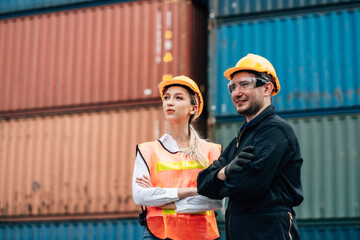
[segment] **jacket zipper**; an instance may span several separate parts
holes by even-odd
[[[235,157],[237,154],[240,141],[239,138],[236,138],[237,143],[236,148]]]
[[[237,155],[239,146],[241,137],[246,128],[246,126],[237,138],[236,136],[237,145],[236,143],[236,147],[235,158]]]
[[[292,219],[293,221],[292,214],[289,212],[288,212],[290,219],[289,218],[290,223],[289,228],[289,236],[290,240],[292,240],[291,232],[292,224]]]
[[[232,236],[230,231],[231,227],[230,229],[231,223],[230,225],[231,221],[231,208],[232,202],[230,202],[228,207],[229,213],[228,229],[229,234],[229,238],[230,240],[232,239],[231,235]],[[236,147],[235,158],[237,155],[239,146],[241,137],[245,129],[244,129],[236,139],[237,142]]]

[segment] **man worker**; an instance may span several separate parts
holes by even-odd
[[[274,68],[268,60],[259,55],[249,54],[239,60],[235,67],[227,69],[224,73],[225,77],[229,80],[228,89],[237,112],[247,119],[237,135],[226,148],[218,160],[214,161],[210,166],[199,173],[197,181],[198,193],[214,199],[221,199],[225,197],[230,197],[225,217],[226,223],[226,239],[243,239],[247,240],[256,239],[287,239],[296,240],[300,238],[293,207],[299,205],[303,200],[303,195],[300,177],[300,169],[303,161],[297,138],[291,126],[275,113],[275,108],[272,104],[272,99],[280,90],[280,85]]]

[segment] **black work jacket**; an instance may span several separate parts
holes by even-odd
[[[197,181],[199,194],[215,199],[221,199],[229,196],[229,202],[226,214],[227,238],[231,239],[288,239],[291,226],[297,224],[292,221],[294,214],[292,207],[297,206],[304,200],[300,178],[300,170],[303,160],[301,156],[297,138],[291,126],[276,114],[274,105],[270,105],[261,113],[246,125],[230,143],[221,155],[229,162],[246,146],[252,145],[255,149],[253,153],[256,159],[245,167],[242,172],[228,176],[224,182],[215,177],[220,169],[212,165],[199,173]],[[286,234],[284,238],[279,236],[280,232]],[[286,226],[280,222],[284,221]]]

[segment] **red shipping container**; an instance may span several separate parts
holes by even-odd
[[[164,77],[184,74],[189,76],[199,83],[202,91],[205,91],[207,58],[207,17],[205,11],[188,0],[171,1],[167,0],[143,0],[56,12],[0,20],[0,116],[8,116],[59,110],[115,107],[160,102],[157,86]]]
[[[155,106],[105,111],[13,119],[8,120],[0,119],[0,221],[55,219],[131,217],[136,217],[141,207],[136,206],[132,198],[131,183],[137,143],[158,139],[165,132],[165,122],[161,106]]]

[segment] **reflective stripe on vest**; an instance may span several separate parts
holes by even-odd
[[[175,210],[171,209],[162,209],[163,216],[164,215],[176,214]],[[212,215],[213,211],[206,211],[206,212],[190,213],[192,215],[200,214],[204,214],[210,216]]]
[[[156,168],[157,172],[169,170],[176,170],[193,169],[204,169],[204,167],[202,165],[195,161],[187,161],[173,162],[159,161],[157,162],[156,163]]]
[[[196,181],[198,173],[205,168],[197,162],[186,158],[181,152],[176,153],[172,153],[165,149],[158,141],[142,143],[138,146],[141,154],[148,166],[150,173],[151,182],[154,187],[173,188],[192,187],[196,187]],[[155,207],[148,207],[147,218],[147,225],[151,233],[157,237],[163,239],[168,238],[176,240],[179,239],[214,239],[219,238],[219,234],[214,213],[213,211],[209,211],[189,214],[176,213],[175,210],[167,210]],[[203,142],[200,147],[202,154],[208,158],[210,162],[218,158],[220,154],[220,145]]]

